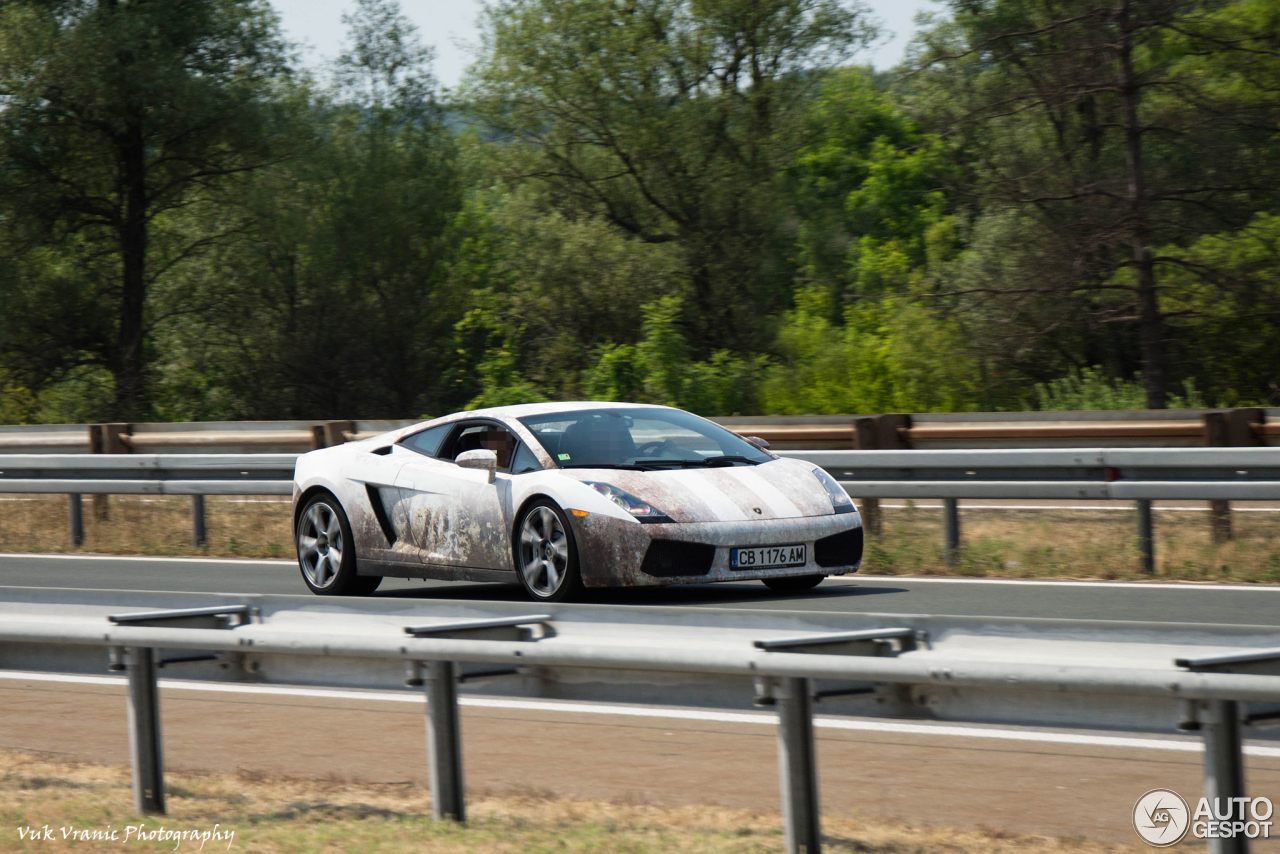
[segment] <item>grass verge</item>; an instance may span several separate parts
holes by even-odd
[[[883,509],[884,535],[868,539],[862,573],[873,575],[946,575],[1015,578],[1151,579],[1141,572],[1136,550],[1134,513],[1123,510],[1060,510],[966,509],[961,502],[963,550],[956,566],[947,566],[943,561],[941,509],[907,503],[905,507]],[[75,552],[156,555],[201,555],[227,557],[291,558],[290,504],[278,498],[206,498],[208,546],[197,549],[190,544],[189,500],[183,498],[112,496],[107,500],[107,518],[97,517],[92,499],[84,499],[86,541],[80,550],[69,547],[66,496],[0,496],[0,552]],[[1219,545],[1211,542],[1207,513],[1155,510],[1157,580],[1280,583],[1280,513],[1233,512],[1234,540]]]
[[[141,818],[132,811],[128,769],[76,763],[45,755],[0,750],[0,852],[63,849],[82,851],[201,851],[198,840],[137,840],[135,830],[127,844],[112,840],[63,841],[63,828],[85,831],[117,831],[121,838],[142,823],[144,831],[219,831],[224,837],[204,842],[204,851],[279,852],[432,852],[436,854],[510,854],[517,852],[601,852],[605,854],[674,853],[761,854],[783,850],[779,815],[705,806],[666,807],[634,802],[596,802],[549,797],[533,792],[472,794],[467,825],[431,822],[429,791],[412,784],[360,784],[336,780],[273,779],[251,774],[213,775],[168,772],[168,815]],[[1135,850],[1078,839],[1012,835],[998,830],[908,827],[827,816],[823,827],[827,851],[896,854],[1005,854],[1009,852],[1077,852],[1081,854]],[[32,842],[21,837],[17,828],[41,828],[48,825],[56,841]]]
[[[1154,516],[1156,568],[1155,578],[1142,572],[1136,543],[1136,514],[1127,510],[1061,510],[965,509],[961,501],[962,550],[955,566],[944,565],[941,510],[906,504],[906,508],[885,510],[883,536],[868,538],[862,572],[866,574],[901,575],[940,575],[978,577],[1188,581],[1280,584],[1280,512],[1233,512],[1233,540],[1218,545],[1211,541],[1208,513],[1156,509]]]

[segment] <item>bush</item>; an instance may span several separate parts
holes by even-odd
[[[1035,408],[1044,411],[1135,410],[1146,409],[1146,393],[1141,379],[1137,377],[1129,381],[1109,378],[1097,367],[1072,372],[1065,377],[1035,386],[1036,401]],[[1184,381],[1183,395],[1170,394],[1167,407],[1174,409],[1207,407],[1203,398],[1196,389],[1194,379]]]

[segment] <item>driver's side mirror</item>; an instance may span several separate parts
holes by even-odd
[[[771,444],[762,438],[753,436],[747,436],[749,437],[744,437],[746,441],[761,450],[768,450]]]
[[[494,451],[483,449],[476,449],[459,453],[454,462],[462,468],[485,470],[488,474],[488,482],[492,483],[495,479],[495,474],[497,467],[497,456]]]

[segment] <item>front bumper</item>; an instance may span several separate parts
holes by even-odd
[[[754,521],[691,523],[653,523],[641,524],[593,513],[584,517],[570,516],[584,584],[589,587],[624,587],[715,582],[815,575],[841,575],[858,571],[861,562],[838,566],[821,566],[816,563],[816,540],[862,527],[857,512],[824,516]],[[703,544],[716,547],[707,573],[655,576],[643,571],[646,553],[654,539]],[[736,570],[729,568],[729,549],[735,547],[780,545],[806,543],[808,562],[803,566],[772,569]]]

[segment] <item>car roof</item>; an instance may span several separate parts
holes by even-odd
[[[418,423],[384,435],[393,436],[396,442],[425,428],[451,424],[475,418],[508,419],[517,419],[528,416],[561,413],[595,408],[644,409],[671,409],[673,408],[652,404],[640,404],[621,402],[599,401],[569,401],[522,404],[456,412]]]
[[[597,408],[638,409],[669,408],[651,404],[644,404],[602,401],[574,401],[572,402],[555,402],[523,404],[468,411],[454,414],[458,416],[471,417],[498,417],[519,418],[534,415],[552,414]]]

